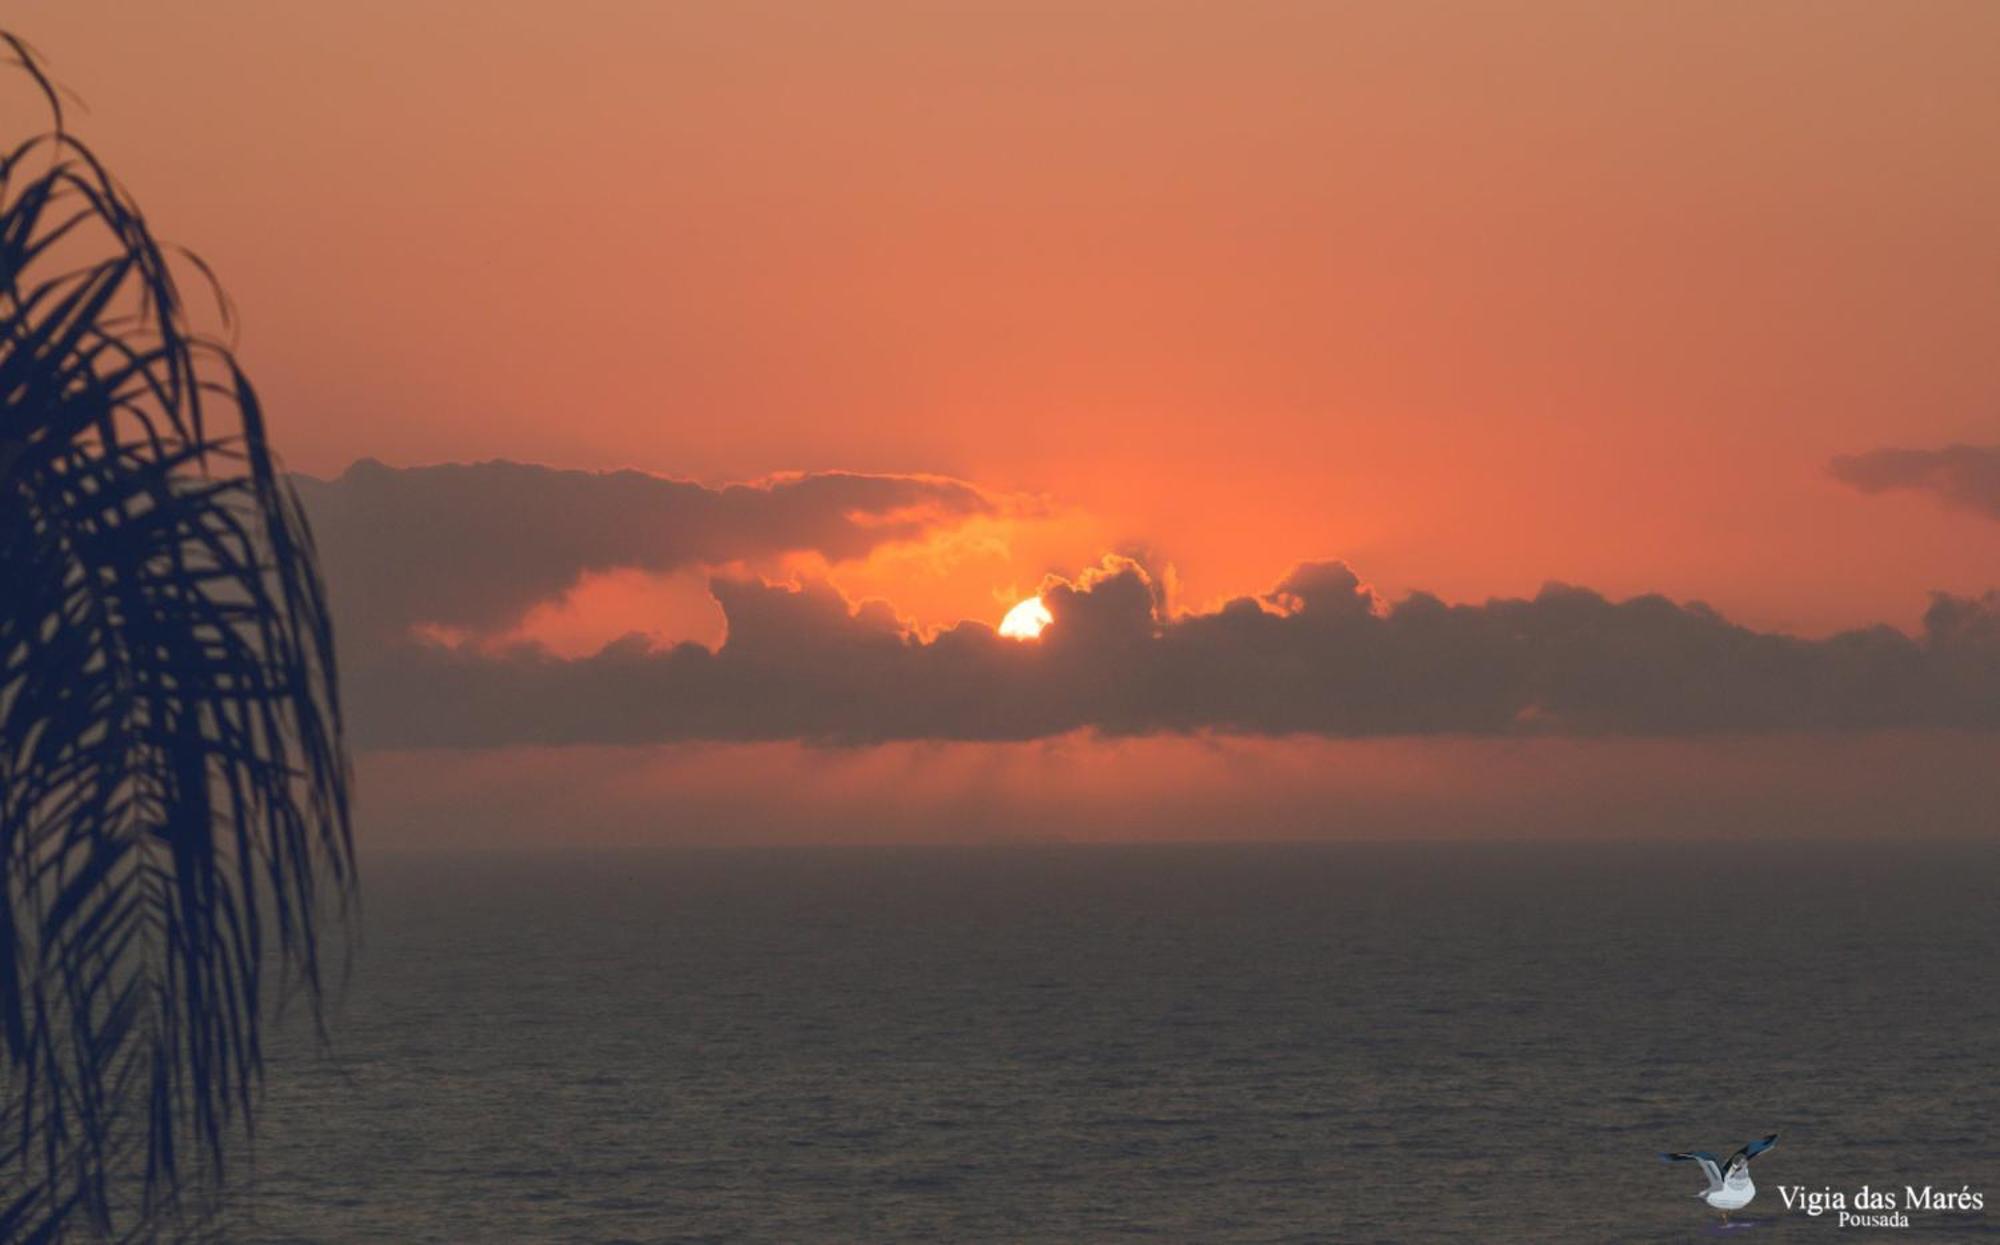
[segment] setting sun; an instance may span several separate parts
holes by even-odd
[[[1038,595],[1021,601],[1009,610],[999,627],[999,635],[1021,640],[1036,639],[1053,620],[1052,615]]]

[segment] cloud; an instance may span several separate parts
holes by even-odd
[[[656,572],[774,559],[788,553],[816,552],[829,561],[850,559],[993,510],[996,503],[969,484],[935,477],[818,473],[715,488],[634,471],[586,472],[501,461],[401,468],[363,459],[334,480],[294,477],[320,549],[345,644],[366,647],[393,642],[421,623],[490,634],[503,629],[538,603],[555,598],[589,572],[627,567]]]
[[[2000,446],[1976,446],[1956,444],[1933,450],[1885,448],[1854,455],[1839,456],[1830,461],[1829,470],[1835,478],[1866,493],[1905,490],[1928,492],[1951,508],[1972,511],[1988,518],[2000,519]]]
[[[1151,577],[1136,561],[1112,556],[1074,579],[1050,578],[1040,591],[1054,618],[1038,643],[1016,643],[973,621],[923,637],[880,602],[850,603],[827,583],[771,584],[752,577],[716,577],[710,586],[727,619],[727,640],[716,650],[689,644],[658,652],[636,636],[580,660],[525,647],[501,653],[407,642],[348,665],[357,731],[363,745],[404,747],[785,740],[846,744],[928,740],[1021,742],[1086,730],[1113,737],[1196,732],[1272,736],[1689,736],[1741,732],[2000,727],[2000,598],[1936,597],[1918,637],[1883,626],[1813,640],[1741,628],[1703,605],[1647,596],[1614,602],[1586,589],[1552,584],[1534,597],[1452,605],[1423,592],[1386,604],[1341,562],[1303,564],[1262,598],[1237,598],[1210,612],[1167,615]]]

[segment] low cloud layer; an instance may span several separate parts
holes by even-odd
[[[1993,519],[2000,519],[2000,446],[1975,446],[1958,444],[1936,449],[1885,448],[1854,455],[1836,456],[1828,468],[1838,480],[1869,494],[1900,490],[1928,492],[1952,508],[1971,511]]]
[[[502,630],[534,605],[558,596],[588,572],[624,567],[658,572],[778,558],[788,553],[815,552],[835,562],[993,510],[993,502],[967,483],[932,477],[821,473],[715,488],[634,471],[585,472],[501,461],[399,469],[364,459],[333,480],[294,477],[317,539],[346,647],[366,651],[399,639],[420,623],[487,633]]]
[[[1199,732],[1251,735],[1695,736],[1713,733],[2000,727],[2000,598],[1936,597],[1917,637],[1883,626],[1812,640],[1740,628],[1706,607],[1648,595],[1616,603],[1584,589],[1552,584],[1535,597],[1453,605],[1421,592],[1388,605],[1341,562],[1304,564],[1263,597],[1234,599],[1213,612],[1163,617],[1158,588],[1136,562],[1114,558],[1074,580],[1050,579],[1041,593],[1055,619],[1038,642],[1015,642],[971,621],[926,638],[904,627],[885,604],[852,605],[828,584],[780,585],[720,576],[711,587],[728,620],[727,641],[716,651],[690,644],[658,652],[636,636],[574,661],[526,646],[502,654],[412,642],[363,651],[348,680],[360,743],[400,747],[779,739],[854,744],[901,740],[1031,740],[1082,730],[1114,736]]]

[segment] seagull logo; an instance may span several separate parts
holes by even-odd
[[[1734,1153],[1724,1165],[1713,1154],[1705,1151],[1664,1153],[1659,1157],[1668,1162],[1692,1161],[1699,1163],[1709,1184],[1696,1195],[1721,1212],[1723,1225],[1729,1226],[1729,1212],[1746,1206],[1756,1195],[1749,1169],[1750,1161],[1776,1144],[1779,1135],[1771,1134],[1759,1140],[1749,1142]]]

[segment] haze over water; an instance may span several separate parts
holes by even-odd
[[[717,850],[550,855],[376,857],[369,880],[367,938],[326,1062],[295,1036],[275,1049],[255,1187],[239,1199],[228,1239],[245,1242],[1670,1240],[1698,1235],[1715,1215],[1692,1197],[1700,1176],[1655,1158],[1660,1149],[1729,1150],[1769,1131],[1783,1141],[1756,1163],[1758,1240],[1824,1237],[1834,1222],[1784,1210],[1778,1186],[1988,1188],[2000,1156],[2000,1092],[1985,1073],[2000,1055],[2000,932],[1991,914],[2000,858],[1985,846],[1702,843],[1599,846],[1406,845]],[[1911,1232],[1988,1228],[1985,1215],[1917,1214]]]

